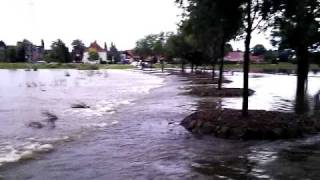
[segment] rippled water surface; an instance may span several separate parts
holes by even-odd
[[[289,112],[293,112],[295,103],[296,91],[296,84],[297,78],[295,75],[273,74],[250,74],[250,89],[254,90],[256,91],[254,95],[250,97],[249,106],[250,109],[273,110],[278,111]],[[310,73],[307,94],[307,100],[309,103],[309,110],[319,109],[319,105],[320,83],[320,78],[319,74]],[[221,102],[224,107],[236,109],[241,109],[242,105],[241,99],[237,98],[226,98]],[[226,77],[234,82],[225,85],[225,87],[238,87],[238,88],[243,86],[242,82],[242,73],[234,73]]]
[[[22,158],[28,158],[36,151],[48,151],[52,149],[53,143],[57,143],[61,141],[69,141],[90,131],[117,124],[118,122],[109,118],[123,106],[129,105],[142,96],[146,94],[153,88],[161,86],[163,79],[153,76],[143,75],[139,73],[124,71],[88,71],[66,70],[45,70],[35,71],[13,70],[1,70],[0,75],[1,79],[0,84],[0,125],[1,129],[0,138],[0,165],[17,161]],[[59,118],[55,124],[55,129],[50,123],[46,122],[47,117],[42,114],[45,112],[49,112],[55,115]],[[86,103],[91,108],[85,109],[73,109],[72,106],[78,103]],[[38,130],[27,126],[32,122],[42,123],[45,127]]]
[[[10,163],[0,168],[0,174],[6,179],[110,179],[114,180],[131,179],[182,179],[311,179],[318,179],[320,175],[320,136],[316,135],[297,140],[275,141],[251,141],[247,142],[224,140],[211,137],[196,137],[191,135],[179,126],[179,122],[193,111],[203,99],[182,95],[186,84],[185,78],[159,73],[143,73],[131,71],[67,71],[71,74],[67,77],[65,71],[54,71],[45,70],[37,72],[11,71],[0,71],[0,75],[7,78],[6,82],[1,82],[1,92],[0,96],[3,103],[0,107],[1,127],[1,153],[2,158],[10,152],[21,154],[19,150],[36,143],[32,150],[45,150],[50,147],[40,147],[51,142],[43,142],[38,139],[56,138],[60,136],[60,143],[51,143],[54,147],[53,152],[46,154],[40,154],[33,160]],[[250,107],[255,109],[278,110],[291,111],[294,99],[295,85],[295,77],[286,75],[252,74],[250,87],[256,91],[255,95],[250,98]],[[44,109],[50,111],[60,116],[55,128],[46,127],[40,130],[29,129],[25,124],[30,121],[42,121],[43,117],[41,113]],[[310,98],[318,93],[318,76],[310,78],[309,92]],[[219,100],[226,107],[239,108],[240,98],[235,98]],[[236,74],[226,77],[234,81],[227,87],[241,87],[241,74]],[[75,110],[70,107],[74,102],[84,102],[91,106],[91,109]]]

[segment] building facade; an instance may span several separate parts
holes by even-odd
[[[84,53],[82,62],[85,63],[93,64],[102,63],[107,63],[108,61],[108,51],[106,45],[103,49],[95,40],[94,42],[90,44],[90,46],[86,49]],[[96,54],[95,57],[97,54],[97,58],[92,58],[92,54]]]

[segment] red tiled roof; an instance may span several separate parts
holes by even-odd
[[[244,53],[243,52],[233,51],[231,52],[230,52],[224,57],[226,61],[237,62],[242,62],[243,60]]]
[[[106,50],[102,48],[101,47],[95,40],[93,43],[91,43],[88,49],[93,48],[91,49],[95,49],[99,52],[105,52]]]
[[[233,51],[231,52],[230,52],[224,57],[226,61],[235,62],[243,62],[244,56],[244,52],[238,51]],[[250,53],[250,58],[251,62],[262,62],[264,60],[264,56],[263,55],[261,56],[254,56],[251,54]]]

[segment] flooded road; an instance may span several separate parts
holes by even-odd
[[[73,92],[80,91],[79,96],[67,96],[66,100],[58,100],[54,103],[42,103],[41,108],[36,104],[21,106],[28,109],[23,116],[16,115],[9,121],[3,122],[4,117],[9,118],[13,114],[18,113],[16,108],[12,114],[0,115],[4,128],[0,131],[8,137],[24,137],[28,138],[36,136],[45,137],[50,137],[56,133],[65,136],[72,137],[70,141],[55,144],[53,152],[46,154],[41,154],[33,160],[7,164],[0,169],[0,174],[6,179],[34,179],[38,180],[49,179],[110,179],[114,180],[131,179],[183,179],[317,179],[320,175],[320,135],[314,135],[303,139],[280,141],[250,141],[246,142],[220,139],[209,137],[194,137],[183,128],[179,126],[180,121],[192,112],[203,99],[182,95],[186,83],[183,77],[160,75],[162,74],[152,75],[129,71],[121,71],[107,72],[107,78],[101,75],[88,76],[87,72],[75,72],[76,76],[70,71],[71,77],[82,77],[85,83]],[[288,88],[288,93],[279,93],[279,99],[272,95],[274,89],[262,86],[266,81],[273,82],[281,77],[276,75],[272,76],[263,73],[258,80],[256,75],[251,77],[251,88],[257,91],[256,95],[250,98],[252,108],[254,108],[254,100],[263,99],[268,101],[293,102],[295,89],[287,84],[284,88]],[[57,121],[57,129],[31,130],[23,124],[19,126],[21,117],[38,119],[42,118],[40,112],[37,117],[32,111],[42,111],[44,107],[55,112],[61,119]],[[69,105],[77,101],[85,102],[93,107],[97,107],[96,103],[105,100],[116,102],[130,101],[130,103],[119,104],[111,114],[109,109],[102,112],[99,107],[73,112]],[[223,106],[236,108],[241,100],[232,98],[220,100]],[[239,86],[241,74],[236,74],[227,77],[235,82],[225,86]],[[258,102],[257,108],[262,109],[283,110],[276,106]],[[66,97],[59,91],[55,97],[53,92],[43,99],[51,98]],[[105,126],[86,128],[92,121],[96,124],[106,123]],[[295,76],[287,76],[282,82],[295,82]],[[68,79],[63,71],[57,71],[61,79]],[[292,105],[284,105],[286,111],[290,111]],[[92,86],[85,91],[80,89],[91,84]],[[1,112],[5,112],[6,106],[1,105]],[[315,93],[320,89],[315,88],[309,94]],[[7,142],[8,138],[2,137],[2,141]],[[7,102],[11,102],[9,98],[4,98]],[[103,108],[107,105],[103,104],[98,106]],[[81,132],[77,137],[74,132]],[[7,108],[8,113],[13,108]],[[116,80],[122,83],[111,82]],[[17,127],[11,131],[9,128]],[[87,93],[86,97],[81,93]],[[120,79],[110,80],[117,77]],[[264,98],[259,96],[268,95]],[[318,81],[316,76],[314,81]]]

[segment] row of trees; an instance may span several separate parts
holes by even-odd
[[[136,46],[134,50],[135,54],[139,55],[142,59],[144,59],[148,57],[156,57],[165,56],[167,53],[167,46],[166,48],[167,40],[174,34],[171,32],[162,32],[158,34],[150,34],[136,42]]]
[[[41,54],[41,60],[46,60],[44,61],[50,62],[69,63],[74,61],[77,62],[81,62],[83,58],[84,53],[87,49],[85,45],[81,40],[77,39],[72,42],[72,48],[71,52],[64,42],[60,39],[56,40],[57,41],[52,42],[50,50],[45,50],[43,39],[42,42],[42,46],[38,47],[34,45],[29,41],[25,39],[17,44],[17,46],[7,46],[4,44],[5,48],[3,51],[4,55],[0,61],[11,62],[29,62],[29,56],[36,50],[38,54]],[[110,60],[113,59],[115,63],[120,61],[120,53],[114,44],[112,42],[109,53]],[[99,60],[99,56],[97,53],[93,54],[90,53],[90,58],[93,60]]]
[[[243,116],[248,116],[248,110],[249,83],[250,57],[250,49],[252,32],[256,30],[264,31],[268,28],[272,28],[273,42],[282,48],[290,48],[295,50],[297,58],[298,71],[297,86],[297,113],[303,112],[303,103],[305,95],[306,85],[309,69],[309,54],[311,50],[318,50],[320,43],[320,36],[319,32],[320,26],[319,20],[320,16],[320,0],[175,0],[185,10],[184,17],[177,34],[168,40],[172,46],[172,55],[188,59],[194,59],[195,63],[205,62],[212,63],[213,67],[220,61],[220,79],[222,78],[223,62],[226,44],[230,40],[236,38],[244,38],[245,42],[244,65],[243,104],[242,108]]]

